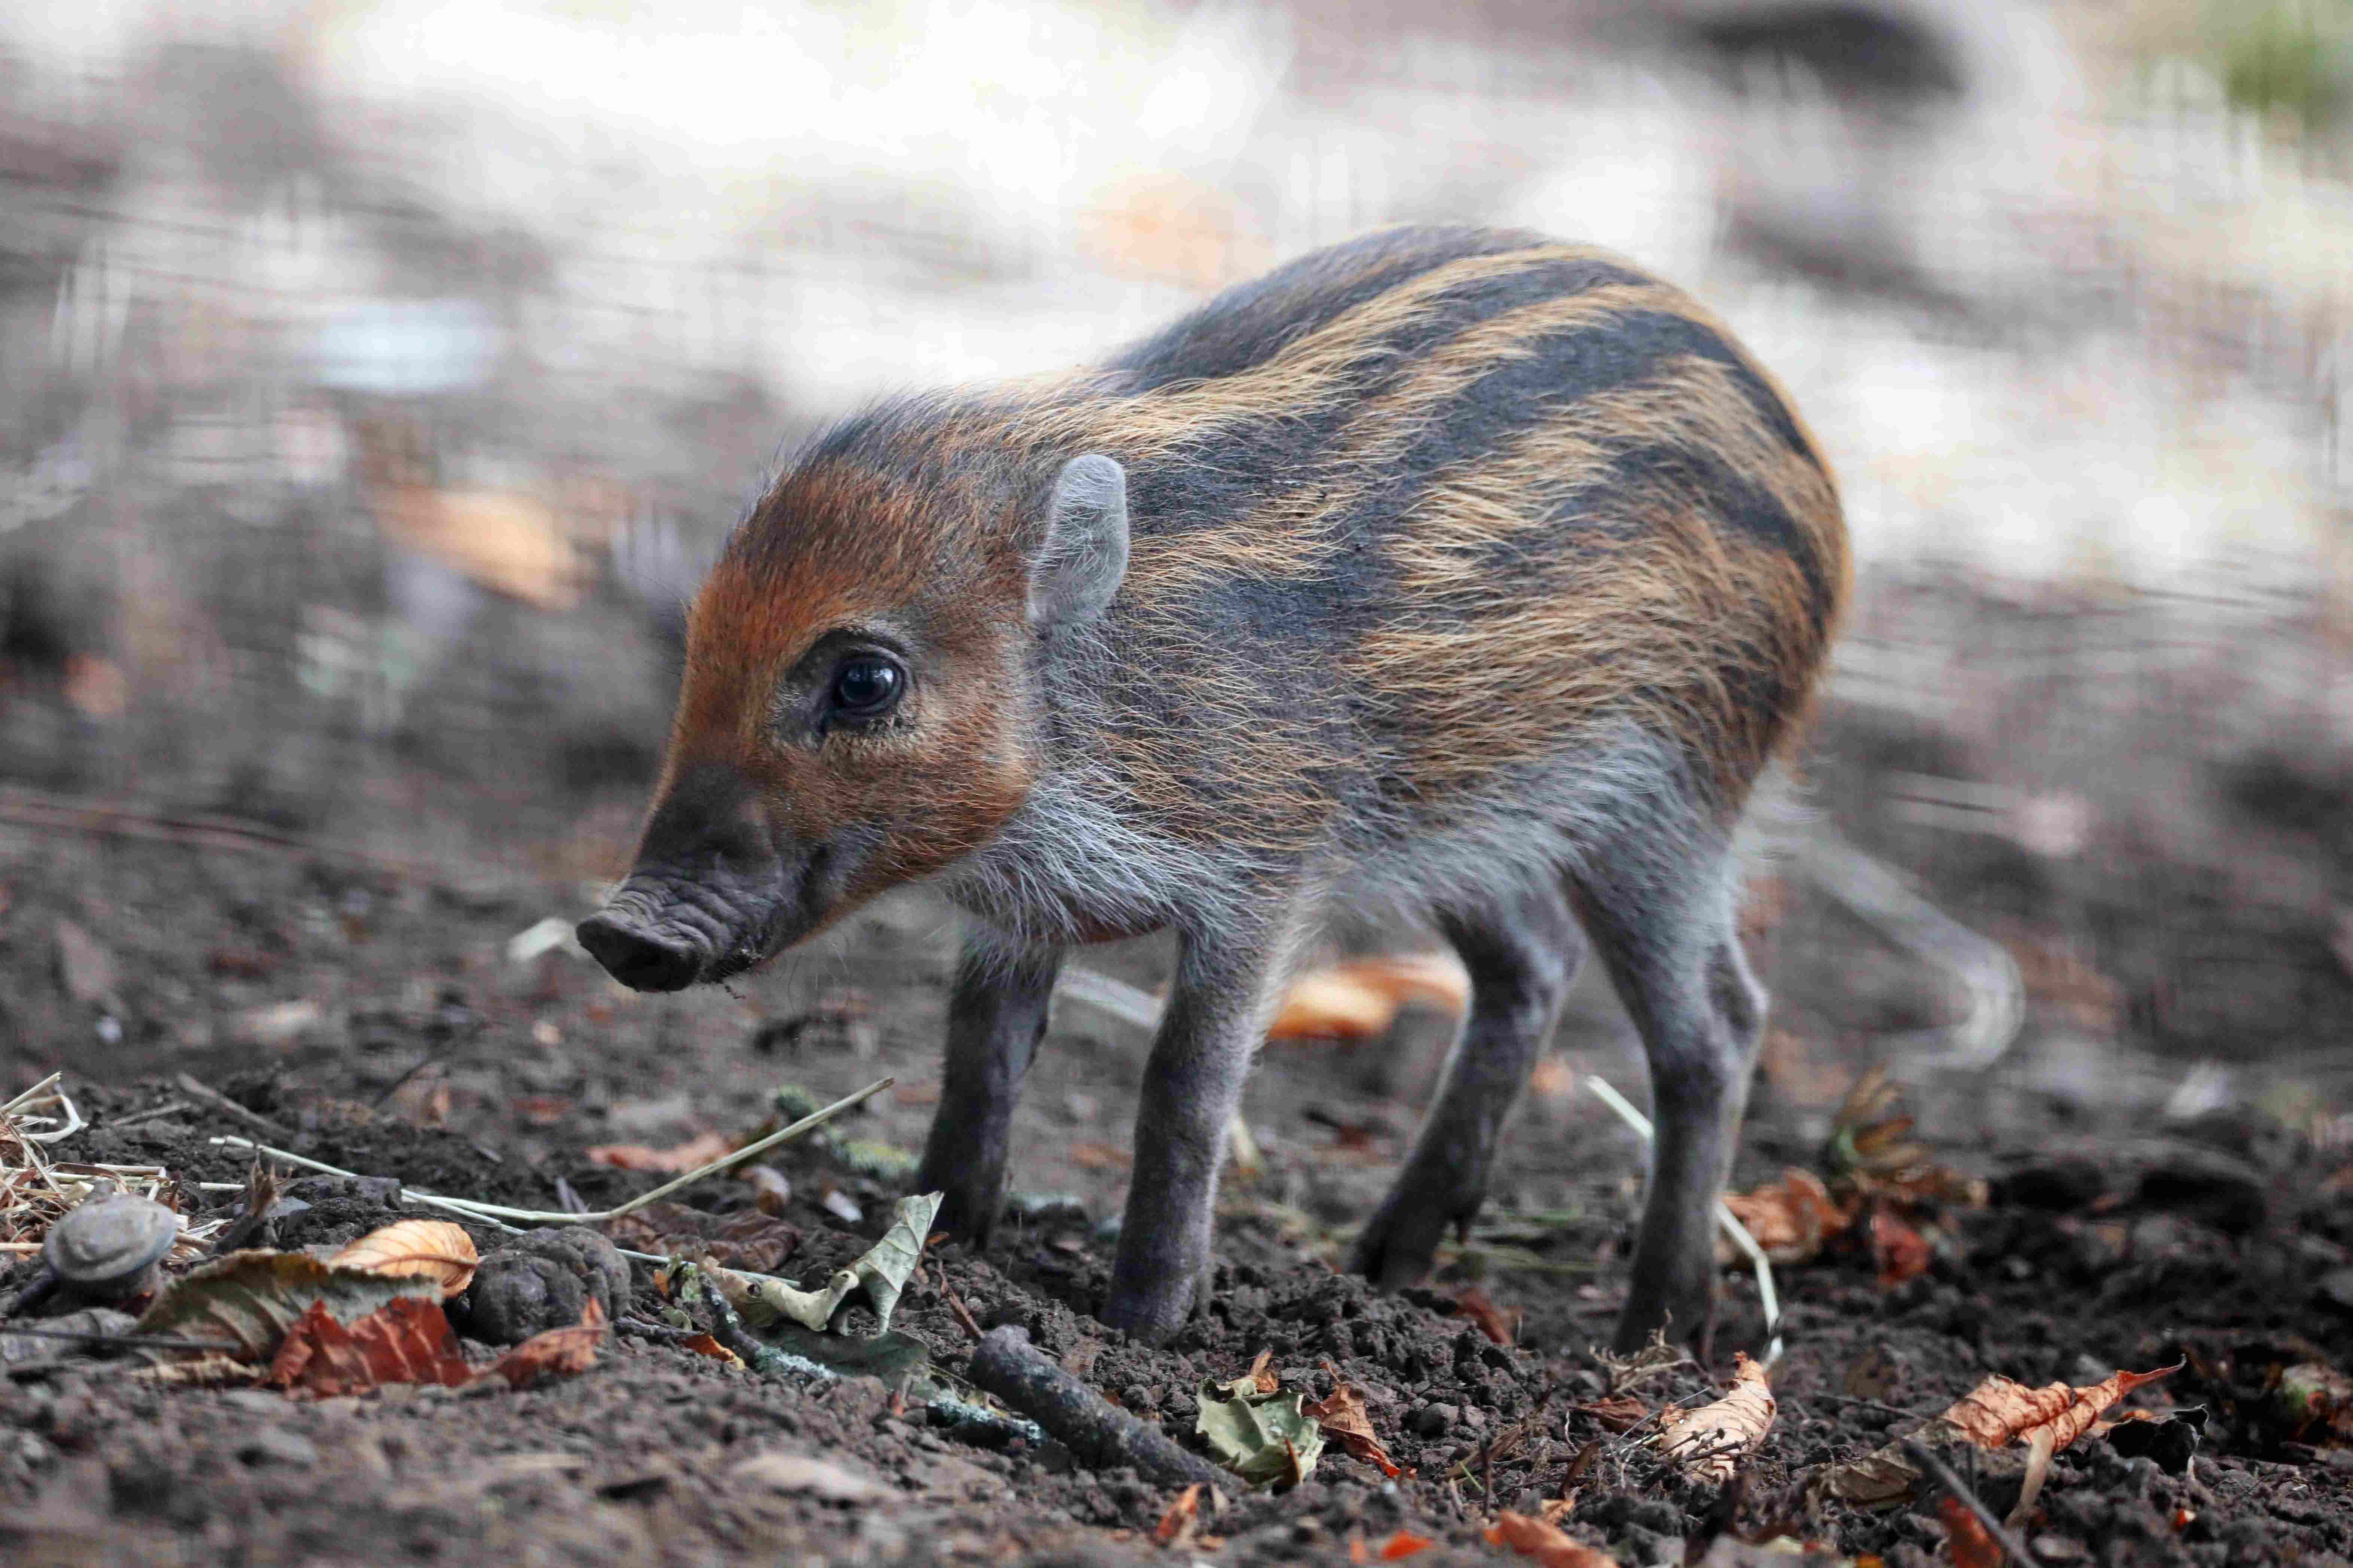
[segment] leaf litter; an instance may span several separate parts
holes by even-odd
[[[396,1222],[354,1239],[329,1258],[330,1265],[392,1276],[423,1276],[438,1283],[444,1300],[460,1294],[470,1282],[480,1257],[471,1237],[463,1228],[448,1221],[417,1219]]]
[[[1262,1352],[1250,1371],[1232,1380],[1204,1379],[1198,1391],[1197,1434],[1205,1438],[1221,1465],[1253,1486],[1294,1485],[1314,1470],[1326,1443],[1323,1427],[1306,1409],[1303,1393],[1282,1393],[1268,1364],[1271,1354]]]

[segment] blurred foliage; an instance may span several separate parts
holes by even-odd
[[[2353,111],[2353,0],[2209,0],[2206,28],[2226,92],[2232,103],[2262,113],[2287,115],[2314,130],[2342,126]]]

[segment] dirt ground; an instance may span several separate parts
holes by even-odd
[[[2031,1385],[2188,1363],[2131,1405],[2204,1408],[2203,1440],[2188,1466],[2124,1457],[2098,1436],[2063,1450],[2025,1535],[2042,1563],[2329,1563],[2353,1558],[2353,1447],[2284,1420],[2266,1385],[2289,1363],[2353,1366],[2353,1166],[2342,1142],[2240,1109],[2163,1123],[2071,1081],[2031,1042],[1989,1071],[1915,1084],[1909,1100],[1936,1157],[1992,1183],[1987,1207],[1953,1213],[1925,1275],[1885,1289],[1861,1249],[1780,1270],[1788,1352],[1772,1374],[1778,1424],[1728,1491],[1681,1480],[1594,1415],[1640,1184],[1639,1146],[1581,1086],[1597,1072],[1641,1095],[1623,1021],[1590,984],[1513,1124],[1487,1216],[1430,1287],[1386,1298],[1331,1267],[1401,1156],[1431,1069],[1427,1052],[1271,1047],[1246,1104],[1263,1169],[1228,1184],[1208,1308],[1166,1349],[1140,1347],[1088,1317],[1105,1284],[1143,1040],[1079,1004],[1060,1005],[1016,1137],[1017,1205],[989,1256],[944,1249],[944,1276],[981,1324],[1019,1323],[1068,1373],[1191,1445],[1198,1383],[1240,1376],[1263,1350],[1286,1389],[1358,1385],[1400,1479],[1333,1449],[1303,1485],[1229,1500],[1173,1551],[1150,1541],[1174,1491],[1078,1464],[1060,1444],[965,1442],[872,1378],[805,1385],[621,1334],[586,1373],[516,1394],[411,1390],[303,1403],[264,1389],[158,1389],[100,1361],[0,1381],[0,1542],[18,1563],[508,1563],[1351,1562],[1402,1530],[1433,1539],[1423,1563],[1504,1560],[1480,1534],[1493,1511],[1575,1496],[1560,1522],[1624,1564],[1764,1560],[1768,1537],[1906,1565],[1943,1559],[1945,1530],[1926,1503],[1879,1513],[1810,1500],[1809,1482],[2000,1372]],[[553,1208],[562,1182],[590,1207],[617,1202],[659,1179],[590,1162],[588,1147],[748,1132],[787,1083],[824,1100],[895,1076],[843,1136],[913,1149],[933,1110],[953,917],[915,897],[892,902],[733,991],[638,998],[563,949],[515,963],[507,942],[544,916],[581,913],[587,890],[558,886],[464,890],[293,857],[12,829],[0,836],[0,983],[9,1089],[57,1066],[91,1123],[58,1157],[166,1165],[184,1181],[242,1181],[248,1157],[206,1140],[246,1129],[174,1084],[188,1072],[288,1130],[299,1153],[444,1194]],[[818,1277],[880,1235],[898,1187],[806,1141],[776,1154],[794,1193],[766,1268]],[[1818,1160],[1832,1091],[1862,1064],[1853,1050],[1783,1042],[1767,1065],[1736,1180],[1743,1187]],[[288,1248],[340,1241],[394,1217],[377,1196],[317,1186],[277,1237]],[[973,1343],[927,1270],[896,1320],[950,1374]],[[1754,1280],[1730,1270],[1717,1354],[1762,1347]],[[1518,1323],[1511,1344],[1496,1343],[1454,1301],[1472,1283]],[[1166,956],[1148,943],[1087,962],[1148,985]],[[91,935],[101,971],[60,973],[58,920]],[[746,1184],[712,1179],[684,1196],[701,1209],[748,1208]],[[1729,1365],[1672,1372],[1654,1397],[1699,1396]],[[744,1462],[770,1452],[823,1458],[824,1479]],[[633,1311],[651,1319],[663,1305],[640,1264]]]

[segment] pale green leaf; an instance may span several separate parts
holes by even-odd
[[[837,1272],[820,1290],[807,1290],[791,1282],[765,1279],[748,1283],[740,1299],[729,1289],[730,1299],[754,1329],[783,1321],[797,1323],[816,1331],[827,1331],[844,1305],[861,1291],[878,1319],[877,1336],[888,1331],[897,1301],[919,1260],[943,1196],[939,1193],[906,1196],[896,1204],[894,1222],[881,1240],[847,1268]],[[712,1275],[728,1289],[723,1272],[713,1268]]]
[[[1301,1479],[1313,1469],[1325,1444],[1322,1426],[1303,1411],[1304,1395],[1297,1392],[1257,1395],[1253,1380],[1248,1376],[1227,1383],[1207,1380],[1199,1386],[1197,1431],[1207,1438],[1224,1467],[1255,1486]]]

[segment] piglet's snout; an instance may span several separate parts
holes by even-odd
[[[702,971],[705,955],[701,946],[677,929],[652,926],[609,907],[578,924],[577,935],[582,945],[617,981],[639,991],[674,991],[691,985]]]

